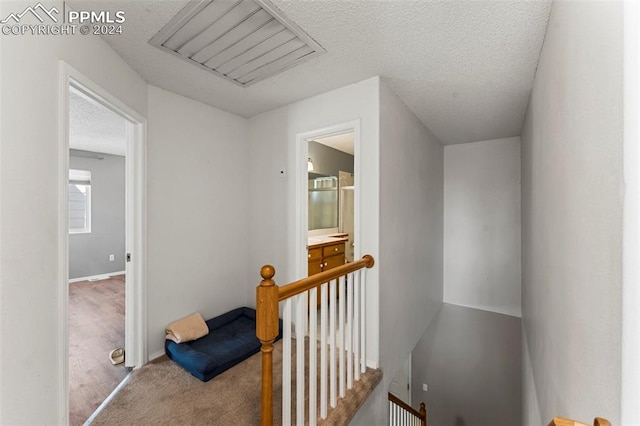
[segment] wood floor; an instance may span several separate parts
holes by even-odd
[[[90,282],[86,281],[69,284],[69,372],[70,376],[69,415],[69,422],[71,426],[82,425],[96,409],[126,376],[129,371],[123,364],[113,366],[110,361],[109,353],[113,348],[124,347],[125,309],[125,276],[121,275],[105,280]]]

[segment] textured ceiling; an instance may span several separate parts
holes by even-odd
[[[327,50],[325,54],[247,88],[240,87],[172,56],[148,44],[149,39],[186,5],[187,1],[76,1],[72,5],[126,11],[126,20],[123,35],[103,37],[130,65],[152,84],[234,113],[247,117],[377,75],[381,76],[432,132],[445,144],[468,142],[519,135],[521,129],[551,6],[550,0],[465,1],[389,0],[271,0],[274,4]]]
[[[73,149],[124,156],[126,152],[126,120],[104,107],[86,99],[83,95],[70,90],[69,101],[69,147]]]

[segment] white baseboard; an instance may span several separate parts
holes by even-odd
[[[164,355],[165,355],[165,352],[163,348],[162,350],[158,351],[155,352],[149,355],[149,357],[148,361],[151,361]]]
[[[522,318],[521,312],[512,311],[505,309],[497,309],[493,307],[489,307],[478,305],[464,304],[446,300],[444,300],[443,303],[472,309],[480,310],[493,313],[514,317],[518,318]]]
[[[69,279],[69,283],[82,282],[80,281],[98,280],[107,279],[111,277],[120,275],[124,275],[126,271],[116,271],[118,272],[113,272],[105,274],[94,275],[92,276],[82,277],[71,279]]]

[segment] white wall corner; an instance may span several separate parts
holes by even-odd
[[[624,94],[624,174],[625,190],[624,201],[623,282],[622,367],[621,424],[627,425],[640,424],[640,349],[640,286],[640,266],[638,260],[640,253],[640,136],[639,128],[640,116],[640,63],[640,7],[636,1],[624,1],[624,8]]]

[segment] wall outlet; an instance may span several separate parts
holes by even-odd
[[[426,391],[424,392],[428,391],[428,386],[425,382],[423,385],[423,391]]]
[[[109,261],[113,261],[115,260],[115,256],[114,254],[110,254],[109,257]]]

